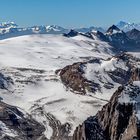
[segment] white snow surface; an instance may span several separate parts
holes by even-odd
[[[97,113],[97,112],[106,102],[94,98],[90,96],[84,96],[75,94],[65,88],[61,82],[59,76],[55,75],[55,70],[60,69],[66,66],[75,62],[79,62],[84,61],[90,58],[98,57],[101,58],[106,59],[112,56],[113,54],[111,50],[112,47],[106,43],[98,40],[87,39],[86,37],[71,38],[67,38],[60,35],[28,35],[2,40],[0,42],[0,64],[1,68],[0,72],[7,76],[13,77],[14,85],[8,90],[1,90],[0,97],[2,97],[4,102],[9,104],[14,105],[22,109],[31,114],[38,121],[43,124],[46,128],[45,134],[49,139],[52,134],[52,129],[49,125],[49,122],[45,116],[40,116],[39,112],[36,112],[37,107],[41,107],[45,114],[51,114],[63,124],[68,122],[72,127],[71,135],[76,126],[77,126],[83,122],[88,117]],[[38,70],[44,70],[41,72]]]
[[[90,81],[94,81],[92,82],[100,84],[101,88],[101,93],[103,93],[103,95],[99,93],[98,92],[100,91],[97,91],[97,93],[98,94],[94,95],[100,98],[108,100],[110,99],[110,95],[112,92],[112,95],[115,91],[115,90],[121,85],[117,83],[112,80],[110,76],[109,76],[107,72],[111,72],[117,70],[115,69],[120,68],[126,71],[128,70],[128,68],[125,63],[126,62],[124,62],[120,59],[118,59],[114,57],[111,58],[113,59],[107,60],[100,60],[100,62],[98,63],[89,63],[85,64],[83,69],[84,71],[84,77]],[[113,84],[114,87],[110,89],[105,88],[104,85],[109,84],[107,83]]]
[[[86,40],[82,41],[78,41],[74,39],[64,37],[60,35],[27,35],[29,36],[24,36],[18,37],[2,40],[0,42],[0,59],[2,60],[0,63],[2,65],[14,67],[26,67],[44,69],[50,70],[65,67],[63,66],[71,64],[74,62],[82,61],[84,57],[98,57],[106,59],[112,55],[112,53],[109,49],[113,48],[106,43],[104,42],[99,42],[95,40],[90,40],[90,42]],[[98,46],[98,52],[94,52],[97,48]]]

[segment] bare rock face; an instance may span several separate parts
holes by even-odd
[[[0,89],[3,89],[8,90],[14,83],[11,77],[7,77],[1,73],[0,74]]]
[[[131,31],[126,32],[126,33],[129,38],[134,40],[138,42],[137,43],[139,42],[140,38],[140,31],[136,29],[132,29]]]
[[[119,87],[110,100],[110,102],[104,106],[103,106],[102,110],[98,112],[96,116],[88,118],[83,124],[76,129],[73,136],[73,140],[139,140],[140,138],[140,113],[139,115],[140,107],[140,99],[139,101],[140,95],[140,82],[134,82],[133,84],[129,84],[125,86],[121,87]],[[81,136],[79,139],[79,135]]]
[[[140,81],[140,69],[138,68],[133,68],[132,71],[132,75],[130,80],[133,81]]]
[[[99,84],[92,81],[90,81],[83,76],[84,73],[83,68],[84,64],[85,64],[87,63],[78,62],[80,63],[75,63],[72,65],[67,66],[60,71],[60,76],[63,83],[66,87],[70,88],[74,91],[75,91],[80,94],[86,94],[86,89],[87,89],[93,92],[95,91],[98,86],[99,89]]]
[[[60,71],[60,73],[61,79],[65,86],[68,87],[69,87],[75,91],[78,91],[79,93],[83,93],[87,92],[85,90],[86,83],[86,79],[82,76],[83,72],[80,68],[80,65],[83,63],[75,63],[75,64],[67,66]]]
[[[133,106],[132,104],[128,105],[122,105],[118,103],[118,97],[119,95],[122,91],[121,87],[120,89],[118,89],[111,99],[109,103],[105,106],[104,106],[102,110],[98,112],[97,117],[99,121],[102,126],[103,131],[104,130],[106,137],[112,140],[119,140],[120,135],[121,135],[124,130],[125,127],[127,127],[130,117],[131,115],[132,117],[132,110]]]
[[[2,102],[0,102],[0,140],[33,140],[37,139],[44,140],[46,139],[43,133],[45,130],[45,128],[44,127],[29,116],[26,114],[27,116],[25,117],[23,113],[19,111],[16,107],[12,106],[9,105]]]
[[[140,69],[134,66],[138,64],[140,61],[140,60],[135,58],[128,54],[124,53],[117,56],[111,58],[107,60],[97,59],[97,58],[89,60],[90,61],[84,62],[80,62],[69,65],[65,67],[61,70],[59,72],[60,77],[63,83],[66,87],[71,89],[76,92],[82,94],[86,94],[86,91],[93,92],[91,93],[96,93],[97,91],[103,93],[104,90],[107,89],[112,89],[116,87],[117,90],[118,85],[124,85],[131,81],[139,80],[140,74]]]
[[[83,124],[78,126],[75,131],[73,136],[73,140],[106,140],[105,137],[104,133],[99,123],[97,118],[96,117],[96,116],[92,117],[89,117]]]

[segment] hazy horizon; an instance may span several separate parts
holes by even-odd
[[[139,10],[140,1],[136,0],[129,0],[125,1],[121,0],[109,0],[105,1],[101,0],[60,0],[23,0],[25,1],[19,0],[1,0],[1,10],[0,17],[0,21],[2,22],[13,21],[19,25],[24,27],[36,25],[57,25],[62,26],[67,28],[88,27],[90,26],[107,27],[120,21],[132,22],[139,23],[140,21],[140,8]]]

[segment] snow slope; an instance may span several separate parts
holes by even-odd
[[[106,59],[112,55],[111,49],[112,47],[107,44],[107,43],[94,40],[84,40],[80,41],[76,39],[67,38],[62,36],[56,35],[31,35],[27,36],[23,36],[9,39],[3,40],[0,41],[0,51],[1,53],[0,58],[2,61],[0,63],[7,66],[17,67],[15,66],[22,67],[26,67],[35,68],[39,67],[40,69],[44,68],[48,70],[56,69],[64,67],[66,65],[73,64],[71,63],[81,61],[84,59],[82,58],[91,57],[98,57]],[[100,48],[96,52],[95,51],[97,47]]]
[[[79,62],[86,61],[92,58],[96,57],[106,59],[112,56],[113,52],[111,51],[112,47],[105,42],[100,41],[87,38],[88,37],[79,36],[76,38],[69,38],[59,35],[36,35],[31,35],[23,36],[2,40],[0,42],[0,65],[1,69],[0,72],[6,76],[10,76],[12,79],[14,84],[7,90],[1,90],[0,97],[2,97],[4,102],[9,103],[7,104],[15,105],[21,109],[31,114],[32,116],[46,127],[45,135],[49,138],[52,136],[54,129],[49,122],[52,118],[54,123],[58,123],[57,125],[69,123],[71,129],[70,133],[71,135],[76,126],[83,122],[88,116],[96,114],[97,112],[105,102],[94,98],[90,96],[84,96],[75,94],[65,88],[61,82],[59,77],[55,73],[56,70],[62,68],[75,62]]]
[[[124,73],[130,70],[124,61],[120,59],[120,61],[118,58],[112,57],[112,59],[108,60],[99,60],[99,62],[89,63],[83,65],[83,69],[84,73],[83,76],[90,81],[94,82],[95,83],[99,84],[99,88],[98,86],[95,96],[102,99],[108,100],[110,99],[110,95],[112,92],[112,95],[115,91],[121,84],[119,81],[121,81],[123,77],[122,78],[119,72]],[[115,80],[112,77],[113,73],[116,79],[120,79],[119,80]],[[92,96],[94,94],[90,93],[88,93]],[[119,73],[117,74],[117,76],[115,72]]]

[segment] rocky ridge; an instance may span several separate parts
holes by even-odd
[[[34,139],[39,140],[45,140],[45,137],[43,133],[45,130],[44,126],[43,126],[33,119],[30,115],[26,114],[23,114],[20,110],[13,106],[6,104],[2,102],[0,102],[0,140],[30,140]]]
[[[89,117],[85,122],[76,129],[73,136],[73,140],[100,140],[138,140],[140,137],[140,129],[139,110],[139,106],[140,102],[139,101],[140,91],[139,82],[135,82],[118,88],[118,90],[114,93],[109,102],[109,103],[104,106],[103,106],[102,110],[98,112],[96,116],[93,117]]]

